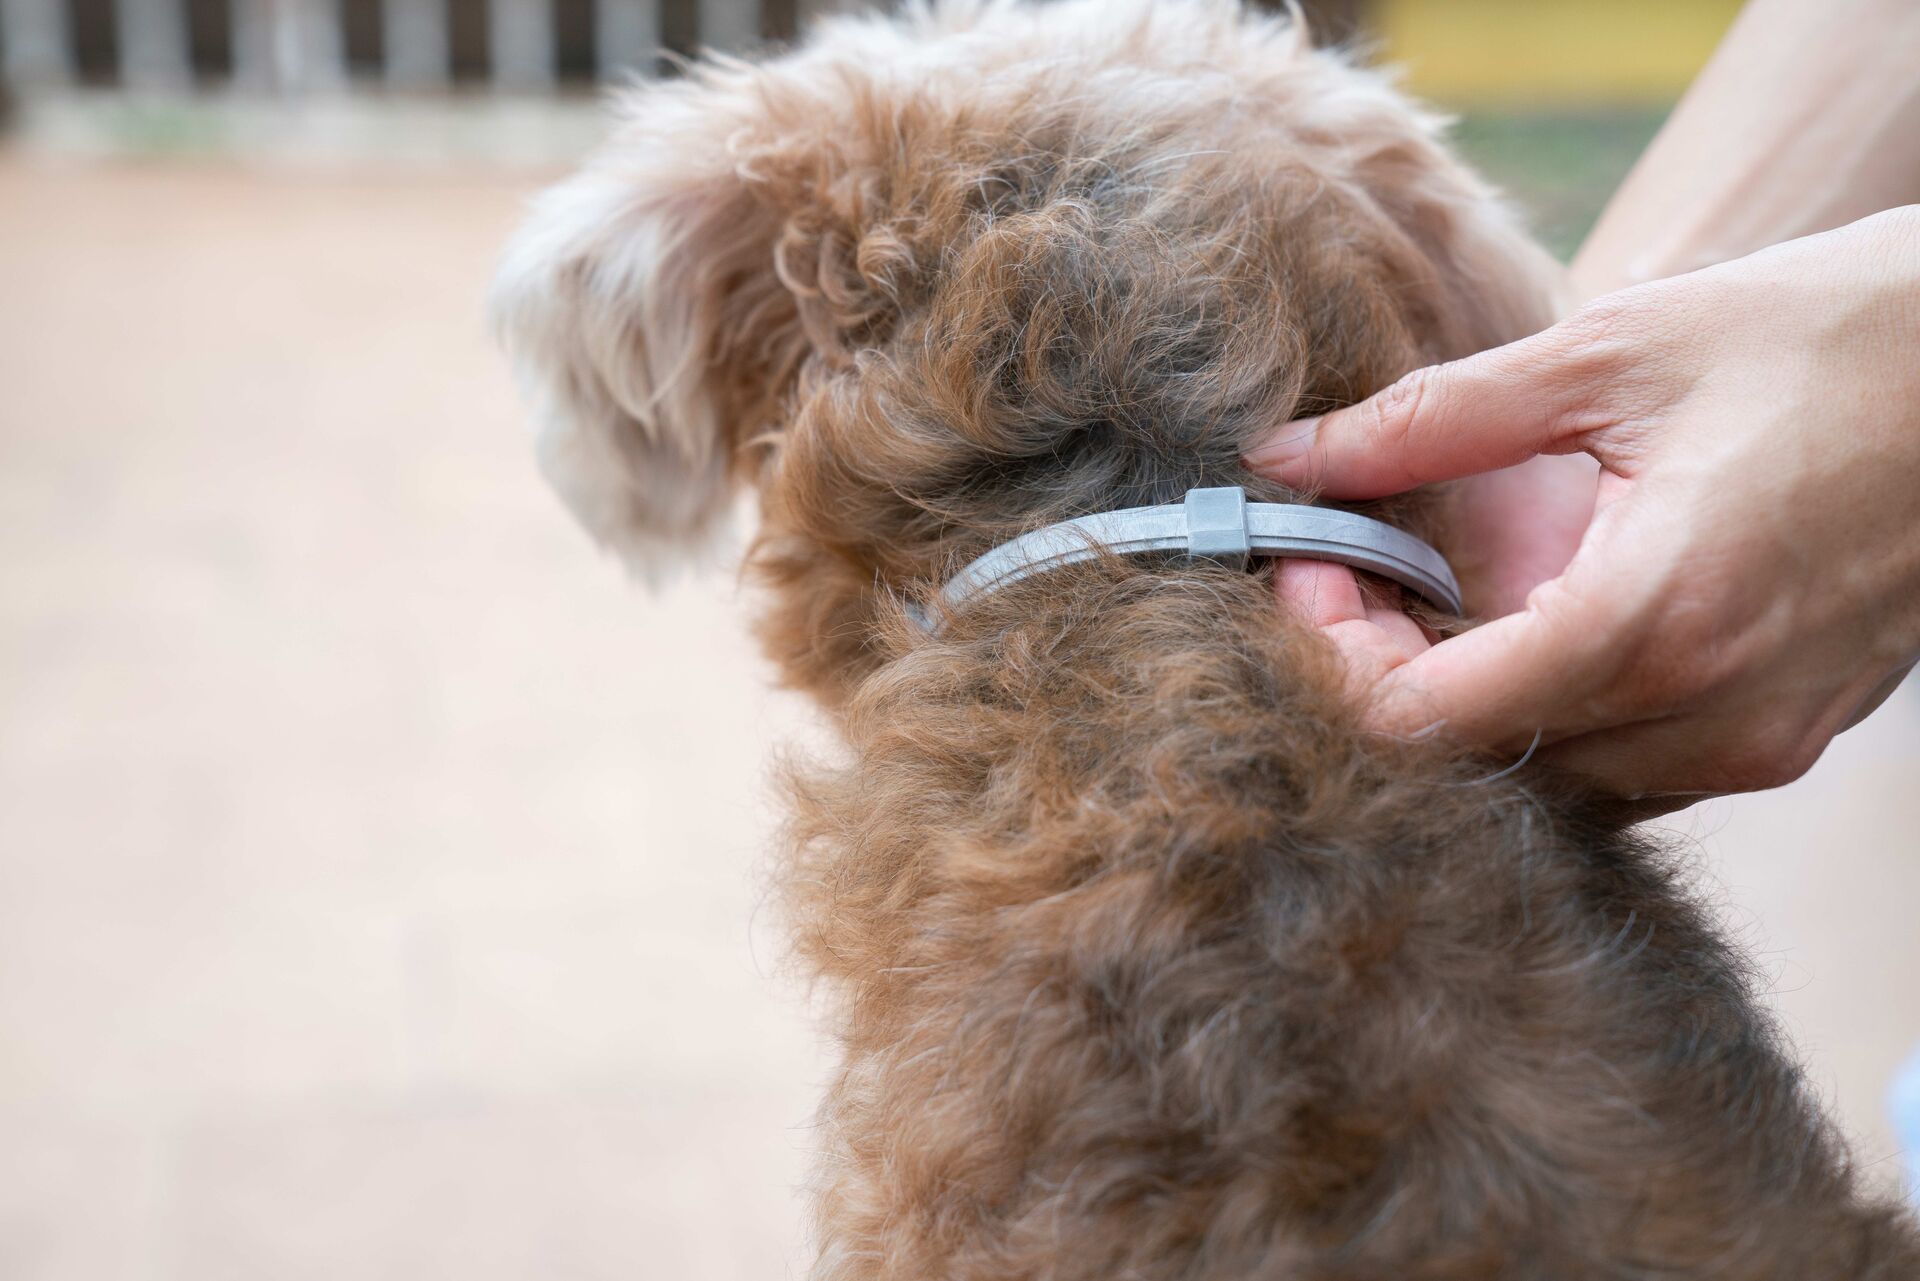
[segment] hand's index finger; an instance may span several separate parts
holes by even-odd
[[[1563,425],[1572,419],[1569,402],[1583,394],[1583,383],[1560,369],[1562,344],[1552,331],[1452,363],[1415,371],[1365,401],[1315,418],[1285,424],[1246,453],[1245,464],[1252,470],[1297,488],[1318,490],[1333,498],[1370,498],[1517,464],[1540,453],[1562,448]]]

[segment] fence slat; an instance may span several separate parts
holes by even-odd
[[[331,0],[234,0],[233,31],[235,80],[250,88],[292,90],[335,87],[345,82],[344,45],[337,8]]]
[[[446,0],[383,0],[384,73],[389,83],[408,88],[430,88],[445,84],[450,74],[449,29]]]
[[[806,23],[816,18],[833,14],[844,13],[866,8],[883,8],[887,6],[866,3],[861,0],[797,0],[797,14],[803,29]]]
[[[190,50],[189,19],[185,0],[118,0],[116,16],[118,20],[121,76],[132,87],[164,90],[185,88],[193,78]]]
[[[659,0],[599,0],[595,8],[595,71],[601,80],[616,80],[634,73],[647,74],[651,72],[661,41],[661,14]]]
[[[555,78],[553,22],[549,0],[492,0],[489,9],[489,30],[493,80],[496,87],[522,90],[549,88]]]
[[[282,0],[288,11],[287,24],[290,30],[290,52],[286,65],[287,83],[301,87],[338,87],[346,82],[345,40],[338,0]]]
[[[0,0],[0,40],[4,40],[4,56],[0,58],[0,78],[20,84],[63,83],[72,79],[73,65],[63,0]]]
[[[759,43],[760,22],[759,0],[700,0],[698,7],[698,40],[701,47],[736,53]]]

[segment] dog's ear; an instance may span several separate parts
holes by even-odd
[[[1526,232],[1512,210],[1453,154],[1445,139],[1451,121],[1416,106],[1394,87],[1395,72],[1356,67],[1349,51],[1321,50],[1304,63],[1295,63],[1271,96],[1289,107],[1289,127],[1311,148],[1324,172],[1400,234],[1405,251],[1395,289],[1427,362],[1445,361],[1516,340],[1551,325],[1570,302],[1564,270]]]
[[[1426,359],[1435,362],[1455,359],[1526,337],[1554,323],[1566,308],[1568,294],[1564,271],[1525,230],[1520,222],[1478,178],[1445,153],[1437,153],[1431,163],[1414,167],[1399,149],[1389,147],[1362,161],[1363,183],[1419,249],[1426,265],[1404,284],[1408,306],[1415,312]]]
[[[732,72],[642,88],[625,103],[626,124],[586,171],[541,196],[529,220],[511,244],[492,290],[491,309],[537,417],[540,467],[585,526],[643,576],[657,576],[671,555],[699,545],[724,526],[734,481],[748,465],[748,443],[770,424],[807,346],[795,301],[773,266],[781,219],[757,197],[731,144],[756,108],[742,68]]]
[[[1519,219],[1484,182],[1453,157],[1443,142],[1446,121],[1415,111],[1416,133],[1401,125],[1378,132],[1356,127],[1349,136],[1351,171],[1358,184],[1417,249],[1420,263],[1401,284],[1404,302],[1413,315],[1425,359],[1436,362],[1455,359],[1523,338],[1551,325],[1567,307],[1568,293],[1564,271],[1524,229]]]

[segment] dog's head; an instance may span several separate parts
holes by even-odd
[[[1234,0],[951,0],[892,19],[838,19],[793,53],[762,65],[715,61],[627,96],[619,133],[584,173],[546,194],[510,251],[496,288],[494,310],[538,408],[542,466],[585,525],[645,573],[723,526],[736,484],[758,487],[762,524],[753,559],[777,592],[770,641],[789,678],[833,701],[870,663],[875,620],[895,599],[924,596],[966,559],[1033,526],[1098,509],[1175,500],[1191,485],[1249,483],[1237,460],[1253,437],[1290,417],[1359,400],[1414,366],[1512,340],[1549,322],[1552,266],[1436,140],[1436,122],[1282,18],[1247,15]]]

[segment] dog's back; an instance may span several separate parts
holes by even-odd
[[[1549,320],[1554,272],[1382,82],[1225,2],[1056,4],[952,4],[899,22],[842,22],[784,61],[712,68],[634,96],[624,131],[588,173],[552,194],[508,261],[498,308],[546,420],[542,460],[592,529],[643,563],[718,522],[734,480],[756,483],[763,516],[751,563],[771,592],[764,636],[787,678],[832,708],[850,751],[842,767],[798,775],[789,895],[803,956],[836,986],[845,1063],[823,1112],[820,1278],[1908,1277],[1920,1271],[1910,1226],[1854,1194],[1843,1156],[1754,1004],[1745,972],[1679,892],[1664,861],[1563,784],[1356,731],[1331,658],[1309,627],[1275,616],[1270,576],[1161,560],[1102,561],[1035,577],[945,615],[937,638],[904,617],[964,560],[1025,529],[1091,511],[1175,499],[1192,485],[1242,483],[1241,450],[1277,422],[1364,396],[1411,368],[1521,336]],[[1418,495],[1389,514],[1444,539],[1444,515]]]

